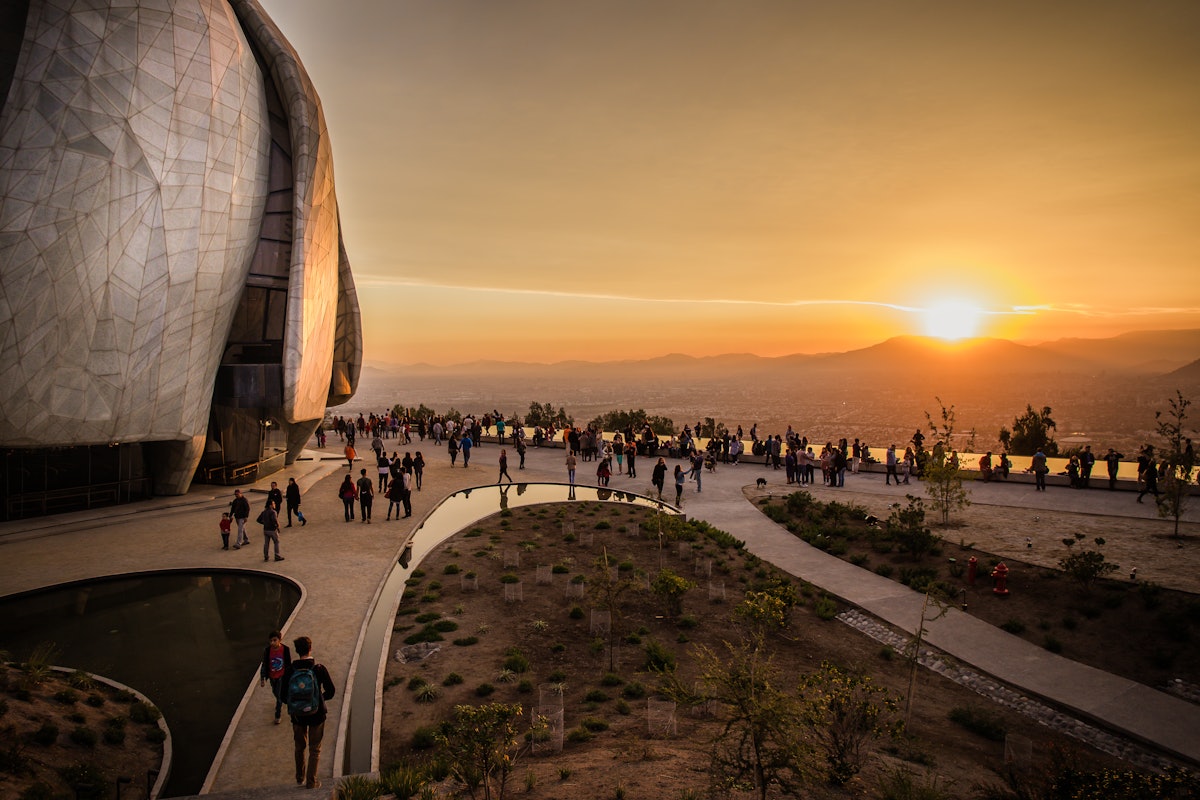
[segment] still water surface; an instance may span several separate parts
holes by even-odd
[[[83,581],[0,598],[0,649],[23,661],[38,644],[52,642],[58,652],[53,663],[110,677],[145,694],[162,712],[171,731],[174,749],[171,772],[163,797],[198,794],[238,704],[257,670],[270,630],[281,628],[301,597],[298,588],[276,576],[252,572],[207,570],[142,573]]]

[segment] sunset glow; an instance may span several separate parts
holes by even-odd
[[[924,326],[924,333],[929,336],[949,341],[955,341],[979,335],[984,313],[976,306],[968,302],[959,300],[947,300],[938,303],[925,310],[923,314]]]
[[[369,363],[464,362],[483,357],[546,362],[748,352],[766,356],[851,350],[898,335],[932,335],[949,341],[977,335],[1031,342],[1200,326],[1200,135],[1199,2],[1168,0],[1152,5],[1103,0],[1086,4],[928,2],[845,4],[817,2],[702,4],[673,0],[651,3],[417,0],[264,0],[263,5],[300,52],[322,98],[333,145],[340,216],[364,311],[365,358]]]

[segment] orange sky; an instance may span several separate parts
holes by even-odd
[[[370,1],[262,0],[297,49],[320,92],[333,141],[339,202],[363,311],[368,362],[452,362],[482,357],[544,361],[744,352],[766,355],[851,349],[900,333],[929,333],[929,309],[952,299],[976,308],[976,333],[1034,341],[1070,336],[1106,336],[1132,329],[1200,327],[1200,2],[914,2],[522,0]]]

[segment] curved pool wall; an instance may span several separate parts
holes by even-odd
[[[507,509],[533,505],[579,501],[620,502],[677,514],[678,510],[668,504],[634,493],[592,486],[575,486],[553,483],[516,483],[468,488],[449,495],[428,513],[397,553],[397,563],[382,581],[363,624],[358,645],[350,670],[350,687],[344,704],[335,755],[339,775],[358,774],[378,771],[383,676],[395,617],[406,581],[410,574],[435,547],[476,521]],[[405,564],[399,563],[407,547],[411,549]]]
[[[21,661],[39,644],[52,641],[57,650],[53,662],[112,678],[143,693],[163,712],[171,731],[173,746],[172,770],[163,788],[162,797],[198,794],[248,683],[255,678],[269,631],[282,628],[300,600],[302,591],[293,583],[275,574],[247,571],[205,569],[147,572],[78,581],[0,598],[0,648]]]

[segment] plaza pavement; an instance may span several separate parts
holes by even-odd
[[[307,458],[249,488],[252,508],[260,507],[270,481],[296,477],[304,492],[303,508],[310,524],[283,529],[283,563],[260,560],[261,528],[251,523],[252,546],[238,551],[220,551],[217,522],[232,494],[232,487],[195,486],[188,495],[103,510],[0,524],[0,595],[101,575],[171,568],[238,567],[284,574],[301,585],[305,593],[284,635],[311,635],[316,657],[328,666],[340,692],[331,703],[320,772],[328,790],[333,781],[335,753],[345,719],[342,705],[360,629],[380,583],[391,568],[406,538],[437,502],[457,489],[495,482],[498,446],[492,442],[474,450],[470,469],[450,468],[444,449],[418,442],[402,447],[388,439],[387,451],[423,450],[427,461],[423,491],[414,494],[412,519],[384,521],[388,503],[377,498],[373,524],[345,523],[336,488],[347,471],[335,438],[325,451],[306,451]],[[1023,691],[1200,765],[1200,708],[1166,693],[1072,662],[956,610],[927,625],[927,643]],[[923,595],[808,546],[766,518],[746,500],[742,489],[765,476],[771,490],[784,493],[783,474],[748,462],[704,474],[701,494],[687,484],[683,510],[745,540],[749,551],[911,634],[918,627]],[[203,791],[230,796],[274,797],[304,792],[293,784],[290,725],[273,726],[270,692],[251,680]],[[1054,491],[1038,494],[1016,485],[972,484],[972,503],[1004,506],[1041,507],[1109,516],[1153,518],[1154,505],[1135,505],[1128,493]],[[509,447],[510,471],[518,481],[565,482],[564,452],[558,449],[530,447],[524,472],[518,472],[515,452]],[[885,486],[882,474],[866,473],[846,477],[846,490],[902,497],[914,488]],[[613,475],[611,488],[647,492],[653,459],[638,459],[639,478]],[[579,483],[594,484],[594,466],[579,463]],[[1187,520],[1200,519],[1194,507]]]

